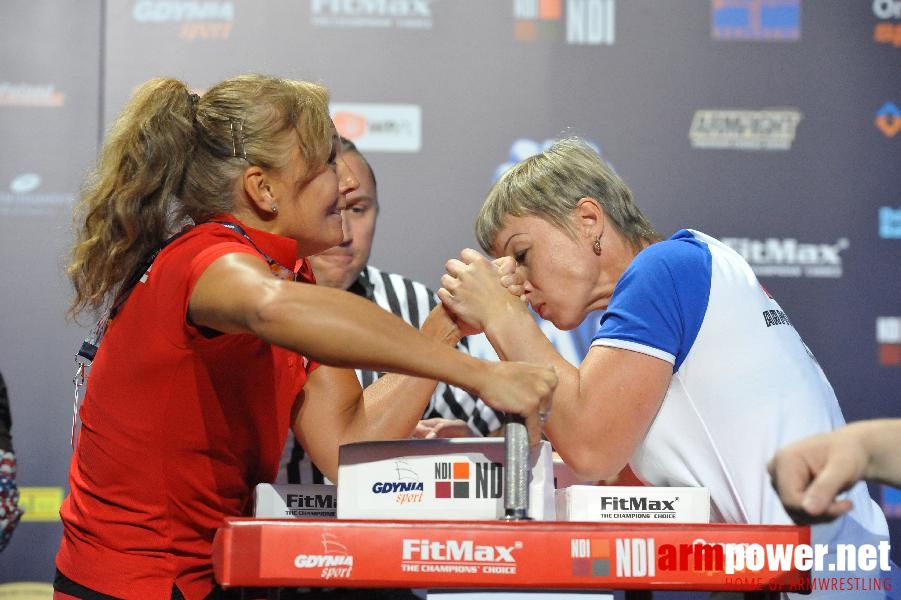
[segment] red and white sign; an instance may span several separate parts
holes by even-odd
[[[808,575],[790,565],[784,570],[764,569],[752,572],[727,574],[721,560],[715,560],[729,544],[794,545],[810,543],[809,527],[714,524],[639,524],[515,521],[404,521],[235,519],[227,521],[215,537],[213,558],[216,580],[226,587],[294,586],[349,587],[614,589],[735,590],[777,589],[797,584]]]

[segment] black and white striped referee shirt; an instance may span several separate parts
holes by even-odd
[[[423,284],[397,274],[384,272],[368,265],[348,291],[367,298],[421,330],[424,319],[439,301],[435,293]],[[465,390],[439,382],[422,418],[433,418],[458,419],[466,422],[475,434],[484,436],[500,428],[503,417],[482,401]],[[377,372],[357,370],[357,375],[364,389],[383,374]],[[468,343],[464,337],[457,349],[469,353]]]
[[[425,285],[400,275],[385,272],[368,265],[348,291],[369,299],[419,329],[432,308],[439,302],[436,294]],[[503,415],[495,411],[482,401],[465,390],[439,382],[424,413],[423,418],[441,418],[465,421],[475,435],[485,436],[501,428]],[[324,479],[322,474],[311,465],[302,448],[289,434],[277,481],[283,483],[322,483]],[[356,370],[357,376],[364,389],[384,374],[367,370]],[[468,342],[465,337],[458,346],[459,350],[470,353]],[[485,338],[483,345],[490,346]]]

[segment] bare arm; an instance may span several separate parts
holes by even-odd
[[[663,399],[672,375],[672,366],[665,361],[632,351],[602,347],[592,347],[579,369],[575,368],[558,353],[537,325],[520,299],[507,292],[486,259],[477,259],[467,252],[465,260],[469,263],[450,261],[439,295],[452,312],[476,328],[482,328],[499,355],[506,360],[521,360],[554,367],[558,375],[558,384],[554,392],[551,411],[545,426],[545,432],[559,454],[572,469],[587,480],[601,480],[614,476],[622,470],[647,431]]]
[[[337,482],[338,447],[343,444],[372,440],[408,438],[423,410],[423,403],[420,398],[400,394],[389,397],[368,398],[369,387],[364,393],[353,370],[325,366],[321,366],[310,375],[299,397],[300,405],[294,424],[294,435],[308,452],[313,463],[332,481]],[[403,376],[407,381],[415,378]]]
[[[423,419],[418,422],[412,436],[417,439],[452,438],[461,438],[482,437],[480,433],[471,429],[467,422],[459,419],[448,419],[436,417],[435,418]],[[489,433],[488,437],[499,436],[503,431],[503,426]]]
[[[364,397],[369,413],[388,423],[400,420],[402,424],[398,430],[400,436],[407,437],[413,433],[439,382],[435,379],[416,377],[394,373],[387,373],[365,388]],[[462,336],[460,331],[443,306],[439,304],[430,311],[420,330],[423,335],[459,352],[456,347]],[[406,409],[402,412],[396,409],[398,399],[402,399],[419,407],[418,413]]]
[[[856,422],[834,431],[805,438],[779,450],[768,465],[774,486],[787,510],[797,521],[805,522],[811,519],[834,518],[852,509],[851,502],[836,497],[862,479],[876,480],[893,485],[901,485],[901,454],[898,441],[901,437],[901,419],[883,419]]]
[[[497,409],[533,417],[541,400],[548,396],[557,379],[550,369],[520,363],[504,370],[497,365],[476,359],[422,334],[399,318],[368,301],[346,292],[318,286],[283,281],[273,278],[266,265],[255,256],[236,253],[221,257],[208,267],[198,280],[189,303],[189,316],[194,324],[211,328],[224,333],[251,333],[270,343],[293,350],[327,365],[343,367],[360,367],[446,381],[475,393]]]
[[[672,374],[672,366],[662,360],[632,351],[605,347],[592,347],[578,369],[560,356],[537,326],[529,314],[522,320],[506,319],[494,321],[485,332],[507,360],[520,360],[553,366],[558,374],[558,385],[553,395],[551,411],[544,427],[545,434],[566,463],[587,480],[602,480],[615,476],[623,469],[645,435],[663,399]]]

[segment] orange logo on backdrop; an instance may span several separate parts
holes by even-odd
[[[901,117],[893,115],[880,115],[875,122],[876,126],[888,137],[894,137],[901,129]]]
[[[892,102],[886,102],[876,113],[875,125],[889,138],[894,137],[901,129],[901,110]]]
[[[334,114],[333,119],[339,134],[348,139],[353,140],[360,138],[365,134],[367,127],[367,122],[365,116],[357,113],[342,111]]]
[[[896,47],[901,47],[901,24],[895,24],[887,22],[878,23],[874,28],[873,40],[878,43],[891,44]]]

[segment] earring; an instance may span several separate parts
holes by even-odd
[[[274,214],[278,214],[278,208],[277,204],[273,203],[270,207],[271,212]]]
[[[601,256],[602,250],[600,239],[600,235],[593,243],[593,251],[597,256]]]

